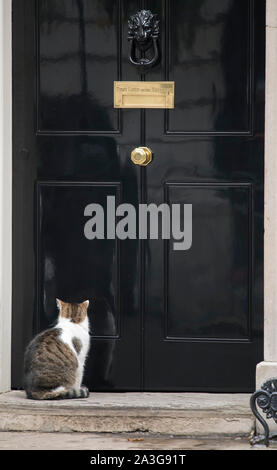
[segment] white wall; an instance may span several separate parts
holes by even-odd
[[[265,118],[265,205],[264,264],[264,281],[265,285],[264,292],[264,361],[257,366],[256,388],[259,388],[263,382],[269,378],[277,377],[277,189],[277,85],[277,0],[267,0],[266,25],[266,109]]]
[[[11,349],[11,259],[12,231],[11,216],[12,212],[11,205],[12,183],[12,122],[11,118],[12,114],[12,72],[11,19],[11,0],[0,0],[0,393],[10,389]]]

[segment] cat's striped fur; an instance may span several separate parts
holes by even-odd
[[[24,387],[28,399],[44,400],[74,398],[86,398],[89,394],[88,390],[82,383],[85,362],[89,348],[89,325],[87,313],[89,301],[78,304],[67,303],[57,299],[57,304],[59,308],[59,317],[56,326],[45,331],[39,334],[31,341],[26,350],[24,360]]]

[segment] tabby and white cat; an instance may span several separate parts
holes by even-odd
[[[87,313],[89,301],[77,304],[67,303],[57,299],[57,303],[59,310],[59,315],[57,324],[52,328],[46,330],[35,337],[27,347],[24,359],[24,387],[28,399],[43,400],[73,398],[86,398],[89,394],[88,390],[82,383],[85,361],[88,353],[90,340],[89,333],[89,323]]]

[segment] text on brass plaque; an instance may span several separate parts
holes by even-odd
[[[175,82],[172,81],[154,82],[121,81],[114,81],[114,108],[174,108],[174,86]]]

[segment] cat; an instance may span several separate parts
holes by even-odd
[[[87,387],[83,386],[82,382],[85,362],[89,349],[90,338],[89,333],[89,323],[87,313],[89,302],[88,300],[81,303],[66,303],[56,298],[59,314],[57,323],[54,327],[46,330],[34,337],[27,347],[24,356],[24,387],[27,398],[38,400],[45,400],[77,398],[86,398],[90,395]]]

